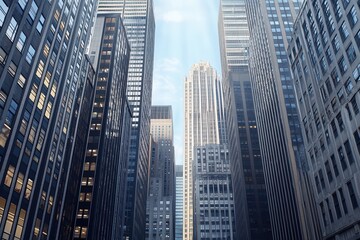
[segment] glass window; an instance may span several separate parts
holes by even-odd
[[[7,54],[6,53],[3,48],[0,47],[0,64],[3,64],[5,62]]]
[[[332,45],[335,53],[337,53],[339,51],[340,47],[340,40],[338,36],[339,35],[335,35],[333,40],[332,41]]]
[[[352,29],[355,26],[358,20],[357,12],[355,6],[353,6],[350,11],[347,15],[347,17],[349,21],[349,23]]]
[[[18,3],[22,9],[23,10],[24,10],[28,1],[29,0],[19,0]]]
[[[28,21],[32,24],[36,16],[38,9],[38,7],[36,3],[35,2],[34,0],[31,5],[31,7],[29,13],[29,17],[31,18],[28,18]]]
[[[349,32],[345,21],[341,24],[341,26],[339,30],[341,37],[343,41],[343,43],[348,36],[349,36]]]
[[[5,185],[9,187],[11,186],[12,180],[14,176],[15,168],[11,165],[9,165],[6,175],[4,182]]]
[[[41,33],[45,20],[44,16],[41,14],[39,21],[36,28],[39,33]]]
[[[6,200],[2,197],[0,197],[0,222],[1,222],[3,215],[6,203]]]
[[[352,151],[352,149],[348,140],[344,143],[344,145],[345,149],[348,160],[350,164],[350,165],[354,163],[354,157]]]
[[[21,173],[19,173],[16,181],[15,188],[14,190],[19,193],[20,193],[23,185],[24,179],[24,175]]]
[[[24,32],[21,32],[19,39],[16,46],[19,51],[22,52],[22,50],[25,44],[27,36],[26,38],[26,34],[25,36]]]
[[[347,93],[350,94],[353,88],[353,86],[352,82],[350,78],[349,77],[345,83],[345,88]]]
[[[342,75],[346,72],[348,68],[345,58],[342,56],[338,62],[338,64],[340,71]]]
[[[14,77],[16,73],[17,69],[17,67],[14,62],[11,61],[9,65],[8,71],[10,74],[10,75]]]
[[[350,64],[354,62],[356,58],[356,54],[355,49],[352,43],[351,43],[346,50],[347,55],[348,57],[348,61],[349,59]]]
[[[16,34],[18,28],[18,24],[16,20],[12,17],[12,18],[6,32],[7,37],[12,41],[13,41]]]
[[[25,84],[26,80],[26,78],[21,74],[20,74],[17,82],[20,87],[23,88]]]
[[[355,192],[351,181],[347,183],[347,185],[349,193],[350,198],[354,209],[356,209],[358,206],[357,198]]]
[[[5,4],[4,0],[0,0],[0,27],[2,27],[4,20],[6,16],[8,10],[8,6]]]
[[[30,44],[27,55],[26,56],[26,60],[31,66],[33,57],[35,54],[35,50],[33,46],[31,45]]]

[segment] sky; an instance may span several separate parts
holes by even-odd
[[[184,80],[193,64],[203,61],[209,62],[217,71],[220,75],[221,68],[218,35],[218,23],[219,0],[154,0],[154,6],[156,27],[155,38],[154,70],[153,79],[152,105],[172,105],[174,130],[175,160],[176,164],[182,164],[183,160],[184,116]]]

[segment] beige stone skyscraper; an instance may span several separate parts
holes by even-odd
[[[209,63],[202,62],[193,65],[188,75],[185,79],[185,125],[184,148],[184,210],[183,239],[188,240],[193,239],[193,181],[192,177],[193,159],[193,155],[194,147],[209,144],[219,144],[221,138],[219,134],[219,128],[220,116],[217,101],[217,99],[220,83],[215,70]]]

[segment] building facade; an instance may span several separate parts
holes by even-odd
[[[303,133],[305,137],[305,148],[309,163],[309,170],[316,202],[316,208],[321,224],[321,231],[323,239],[358,239],[359,235],[360,211],[359,207],[360,197],[360,180],[359,176],[360,158],[360,123],[359,119],[360,89],[360,60],[359,56],[360,40],[360,26],[359,21],[360,15],[359,2],[353,1],[337,1],[305,1],[297,20],[294,25],[294,33],[288,48],[288,54],[291,64]]]
[[[97,70],[95,98],[93,104],[89,136],[81,181],[73,239],[122,239],[124,207],[125,203],[124,193],[126,188],[127,156],[129,146],[128,142],[130,131],[129,107],[126,97],[127,77],[130,49],[120,14],[97,14],[94,30],[97,34],[93,36],[89,49],[91,61]]]
[[[171,106],[151,106],[151,134],[153,142],[150,163],[150,174],[148,195],[147,202],[147,214],[146,239],[174,239],[175,229],[175,168],[174,157],[173,134],[173,127],[172,110]]]
[[[215,144],[211,145],[200,146],[195,148],[194,164],[193,168],[194,192],[194,239],[227,239],[231,240],[235,238],[235,217],[234,204],[231,175],[229,154],[226,145]]]
[[[193,180],[192,176],[193,166],[193,156],[195,146],[201,146],[207,144],[220,144],[219,121],[218,116],[219,117],[217,96],[218,90],[220,83],[215,70],[209,63],[202,62],[193,65],[188,75],[185,80],[185,116],[184,159],[184,167],[183,171],[184,175],[184,210],[183,239],[193,239]]]
[[[319,239],[319,226],[315,213],[312,192],[309,184],[307,172],[308,168],[304,147],[291,73],[286,51],[291,36],[293,23],[300,8],[302,1],[297,0],[275,1],[269,0],[263,1],[246,0],[245,3],[250,35],[249,58],[249,66],[259,140],[265,178],[273,239]]]
[[[127,96],[133,113],[129,156],[125,218],[125,233],[126,239],[144,239],[146,220],[145,222],[148,178],[148,171],[150,128],[150,114],[152,87],[153,61],[154,53],[155,24],[152,0],[117,0],[113,1],[99,0],[98,13],[121,13],[131,49],[128,76]]]
[[[181,165],[176,165],[175,168],[175,185],[176,183],[175,189],[176,193],[175,194],[175,240],[182,240],[183,238],[183,166]]]
[[[220,6],[218,24],[222,69],[222,77],[224,92],[224,99],[227,118],[228,142],[229,153],[231,161],[232,178],[233,184],[234,197],[236,216],[236,236],[240,236],[244,239],[272,239],[270,219],[259,141],[255,113],[250,77],[248,69],[249,34],[244,0],[220,0]]]
[[[71,124],[78,123],[87,118],[89,104],[85,102],[81,103],[81,94],[89,94],[90,100],[93,93],[88,81],[93,82],[91,72],[93,71],[85,54],[85,48],[88,43],[97,1],[37,1],[18,1],[0,0],[0,7],[0,127],[0,174],[1,178],[0,189],[0,232],[3,238],[25,239],[40,238],[46,239],[57,234],[64,208],[63,189],[67,190],[73,161],[68,159],[73,144],[79,144],[77,136],[87,136],[86,127],[76,130]],[[77,110],[84,114],[80,120]],[[85,149],[78,148],[81,155]]]

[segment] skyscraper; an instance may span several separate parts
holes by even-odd
[[[193,179],[192,175],[193,165],[193,156],[195,146],[202,146],[206,144],[220,144],[220,137],[224,135],[219,132],[220,127],[219,126],[222,122],[219,112],[223,112],[218,107],[219,99],[216,99],[221,92],[220,83],[215,70],[209,63],[201,62],[197,64],[194,64],[185,80],[185,118],[184,159],[184,214],[183,237],[185,239],[193,239]]]
[[[176,195],[175,218],[175,240],[182,240],[183,238],[183,166],[181,165],[176,165],[175,168],[175,180],[176,188],[175,186],[176,191]]]
[[[301,4],[300,0],[273,1],[245,0],[250,36],[249,61],[251,81],[259,140],[270,212],[273,239],[319,239],[318,224],[314,216],[311,194],[308,183],[306,159],[300,125],[291,73],[286,51],[291,34],[294,20]]]
[[[129,145],[128,141],[130,134],[131,113],[128,104],[126,95],[127,77],[130,49],[120,14],[113,14],[97,14],[94,29],[96,33],[93,37],[89,48],[91,61],[97,70],[95,98],[93,104],[89,138],[86,144],[86,154],[82,173],[80,193],[78,200],[76,219],[74,226],[73,239],[122,239],[123,220],[125,200],[124,195],[126,184],[127,161]]]
[[[54,234],[60,221],[59,217],[63,209],[63,194],[59,190],[68,188],[69,168],[72,163],[67,158],[67,151],[71,148],[72,140],[80,134],[78,129],[73,130],[70,124],[76,122],[78,110],[86,114],[78,105],[85,106],[78,102],[80,95],[84,93],[80,88],[88,89],[86,85],[89,77],[93,80],[91,75],[92,69],[84,53],[89,40],[91,26],[96,6],[95,1],[56,1],[18,1],[0,0],[0,103],[0,176],[2,176],[0,187],[0,232],[5,239],[13,237],[17,239],[45,238]],[[89,94],[91,99],[92,89]]]
[[[321,231],[323,239],[359,239],[360,207],[359,168],[360,154],[360,131],[359,112],[360,96],[359,92],[360,66],[359,50],[360,46],[360,26],[359,21],[360,15],[359,2],[353,1],[318,1],[305,1],[305,2],[294,25],[294,33],[288,48],[288,52],[300,113],[301,125],[304,135],[305,148],[308,158],[310,175],[316,202],[316,208],[321,224]]]
[[[151,106],[151,134],[153,141],[153,145],[155,145],[150,162],[150,174],[147,204],[147,226],[146,239],[174,239],[175,223],[175,177],[174,173],[175,169],[174,160],[173,131],[173,127],[172,110],[171,106]]]
[[[150,115],[153,65],[155,25],[152,0],[99,0],[98,13],[121,13],[131,49],[128,76],[127,95],[133,113],[128,169],[125,218],[125,235],[126,239],[144,239],[145,227],[146,204],[148,179],[148,169],[150,129]]]
[[[272,239],[267,197],[257,129],[250,77],[248,68],[249,34],[246,16],[244,0],[220,0],[219,21],[218,19],[219,30],[221,57],[225,107],[227,116],[228,144],[232,174],[234,196],[235,200],[236,222],[236,235],[242,237],[242,239]]]
[[[230,162],[229,155],[226,144],[206,144],[208,145],[195,147],[195,152],[193,168],[194,196],[194,239],[227,239],[231,240],[235,238],[235,216],[232,181],[231,179]]]

